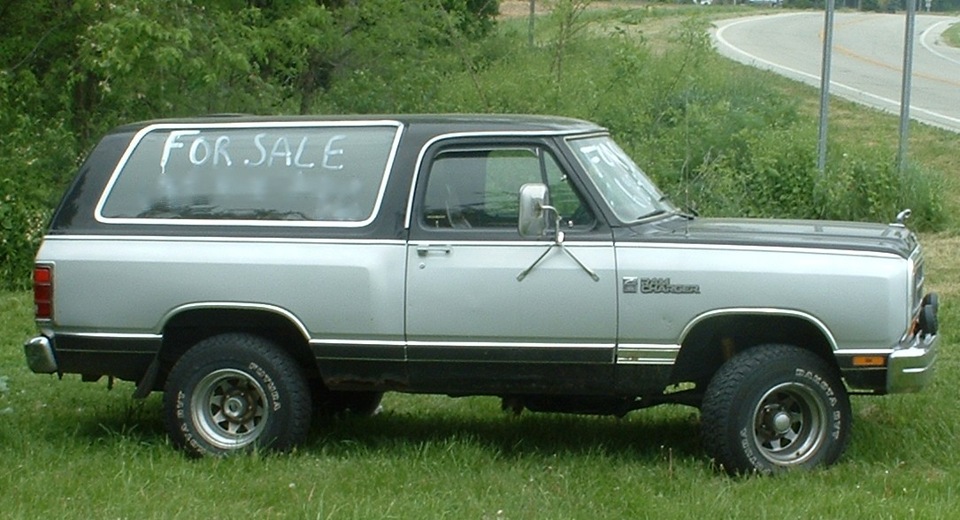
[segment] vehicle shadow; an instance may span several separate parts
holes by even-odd
[[[615,417],[524,412],[518,415],[499,410],[498,400],[491,398],[470,398],[470,403],[456,413],[442,409],[424,410],[387,409],[375,417],[345,417],[316,420],[305,450],[348,455],[352,452],[391,449],[397,446],[433,444],[447,445],[458,443],[469,444],[500,456],[530,457],[590,454],[610,455],[619,459],[662,460],[668,457],[705,458],[700,442],[699,415],[694,408],[676,406],[633,412],[622,418]]]
[[[699,416],[694,408],[675,406],[665,406],[650,410],[632,412],[625,417],[595,416],[524,412],[520,415],[499,410],[499,401],[493,398],[437,399],[438,407],[421,404],[395,406],[388,400],[384,412],[372,417],[346,416],[333,417],[315,417],[307,442],[297,450],[300,454],[344,456],[407,450],[430,445],[447,446],[461,443],[488,452],[493,456],[528,458],[586,455],[604,455],[626,460],[663,461],[669,458],[697,458],[706,460],[700,443]],[[157,393],[146,400],[116,401],[75,418],[75,435],[97,445],[130,444],[145,446],[169,445],[163,421],[161,396]]]

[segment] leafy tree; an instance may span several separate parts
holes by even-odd
[[[499,6],[496,0],[215,0],[4,0],[0,5],[0,271],[0,286],[22,287],[27,283],[31,260],[48,214],[86,151],[108,128],[133,120],[218,113],[295,113],[417,110],[426,105],[423,85],[436,85],[471,62],[470,49],[450,58],[447,51],[452,45],[464,50],[490,31]]]

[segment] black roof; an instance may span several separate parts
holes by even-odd
[[[515,114],[371,114],[291,116],[267,116],[236,114],[224,114],[199,117],[162,119],[136,122],[116,128],[113,132],[134,132],[145,127],[156,124],[182,124],[251,123],[352,121],[396,121],[409,128],[414,128],[429,133],[474,132],[529,132],[567,134],[606,131],[603,127],[589,121],[559,116]]]

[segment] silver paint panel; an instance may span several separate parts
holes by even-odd
[[[908,317],[904,311],[904,302],[908,302],[909,272],[906,261],[894,255],[809,249],[656,245],[650,244],[620,244],[617,249],[617,262],[622,276],[669,278],[673,284],[698,284],[701,294],[625,294],[621,296],[620,316],[620,341],[624,343],[663,344],[681,342],[695,323],[709,317],[725,313],[776,314],[797,316],[813,323],[831,339],[835,349],[875,349],[879,346],[894,346],[908,326]]]
[[[602,276],[596,283],[560,251],[555,251],[521,283],[515,277],[544,251],[548,243],[524,241],[405,242],[401,240],[274,239],[47,236],[38,258],[56,258],[57,332],[102,337],[156,338],[166,321],[180,311],[198,308],[261,309],[287,316],[314,345],[405,348],[440,344],[479,348],[570,347],[611,349],[611,359],[621,363],[664,364],[675,360],[677,346],[698,322],[724,314],[790,315],[807,320],[822,330],[836,351],[888,354],[908,325],[901,304],[910,289],[907,262],[892,255],[839,252],[835,250],[635,244],[619,244],[615,257],[621,272],[614,270],[613,243],[569,243],[565,244]],[[673,283],[698,283],[702,294],[620,294],[620,280],[624,276],[669,277]],[[148,301],[132,299],[139,291],[156,295]],[[859,295],[857,308],[845,302],[850,294]]]
[[[179,311],[197,308],[261,308],[293,317],[306,335],[331,340],[358,340],[389,343],[403,341],[404,276],[406,248],[400,243],[367,243],[347,241],[263,241],[242,239],[194,240],[165,239],[119,240],[112,238],[73,240],[50,236],[43,242],[39,258],[57,258],[55,287],[58,333],[160,334],[164,323]]]
[[[616,338],[616,309],[618,285],[611,244],[588,245],[566,244],[569,249],[600,275],[599,281],[593,281],[572,259],[556,248],[522,281],[517,281],[517,275],[532,264],[550,244],[543,242],[434,242],[420,241],[409,244],[407,258],[409,263],[406,327],[409,341],[454,344],[488,343],[492,344],[519,343],[580,344],[614,345]],[[422,256],[418,248],[442,246],[450,251],[437,250]]]

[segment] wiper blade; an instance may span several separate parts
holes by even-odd
[[[643,215],[642,215],[636,219],[638,221],[647,219],[661,215],[666,214],[668,210],[662,209],[658,209],[650,213]]]

